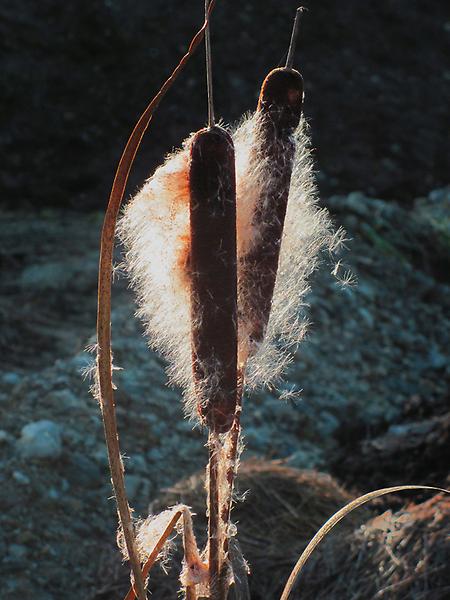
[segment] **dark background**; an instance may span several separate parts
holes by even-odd
[[[119,155],[138,116],[178,61],[202,19],[202,2],[162,0],[56,2],[51,0],[17,2],[2,0],[0,11],[0,46],[3,57],[1,110],[4,122],[0,139],[2,202],[8,205],[104,208]],[[441,0],[343,0],[304,1],[309,10],[304,16],[295,64],[304,74],[306,90],[305,113],[311,123],[320,171],[319,183],[324,194],[360,189],[372,195],[406,201],[446,182],[449,167],[447,106],[450,84],[447,1]],[[260,84],[268,70],[284,62],[296,1],[265,0],[261,2],[219,1],[212,22],[216,111],[228,124],[255,106]],[[201,127],[206,119],[203,53],[200,49],[160,108],[148,134],[132,180],[132,189],[161,161],[163,154],[179,144],[188,133]]]

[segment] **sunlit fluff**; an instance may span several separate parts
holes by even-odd
[[[317,267],[323,251],[336,252],[343,241],[344,231],[334,229],[327,210],[318,206],[318,194],[314,179],[313,164],[307,125],[303,118],[294,135],[295,151],[287,210],[280,251],[279,265],[269,321],[263,341],[249,355],[246,372],[246,386],[251,389],[261,385],[266,385],[280,377],[293,358],[293,353],[305,334],[307,325],[305,314],[305,296],[309,289],[308,278]],[[260,200],[267,197],[266,191],[271,187],[272,165],[266,160],[260,160],[260,147],[264,143],[261,113],[254,113],[243,121],[234,133],[238,201],[237,216],[238,225],[239,289],[239,306],[245,305],[243,294],[253,293],[243,281],[242,271],[246,256],[259,234],[253,216]],[[239,343],[241,362],[245,362],[248,353],[248,315],[240,313],[239,326]]]
[[[187,265],[190,239],[189,226],[189,192],[188,169],[190,137],[179,150],[167,157],[165,163],[155,171],[135,197],[129,202],[119,223],[118,233],[125,247],[125,264],[137,297],[139,308],[136,315],[144,321],[150,346],[162,354],[169,362],[168,373],[171,382],[180,386],[188,397],[192,396],[192,378],[190,336],[190,298],[188,269]]]
[[[170,155],[127,206],[119,226],[119,235],[125,246],[125,263],[138,299],[138,315],[145,323],[151,347],[163,354],[169,363],[168,372],[171,382],[180,385],[184,392],[188,414],[195,411],[190,343],[189,226],[189,159],[190,137],[184,143],[182,149]],[[248,361],[246,372],[246,384],[249,389],[268,384],[280,377],[293,357],[293,352],[304,336],[307,325],[304,310],[309,276],[315,270],[324,251],[335,252],[343,240],[343,231],[334,229],[327,210],[318,206],[307,126],[303,120],[294,135],[296,149],[287,211],[271,313],[264,339],[252,353]],[[262,141],[261,117],[258,112],[243,120],[233,133],[236,157],[237,199],[237,236],[239,305],[243,304],[243,294],[252,292],[242,282],[244,258],[260,234],[252,216],[271,181],[272,173],[270,163],[260,160],[258,149]],[[247,317],[241,310],[239,320],[239,346],[240,362],[244,363],[249,353]]]

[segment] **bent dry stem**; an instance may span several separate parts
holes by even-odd
[[[98,291],[97,332],[98,350],[97,349],[98,391],[102,411],[112,482],[116,499],[119,518],[123,531],[138,594],[139,600],[145,600],[144,584],[135,545],[133,524],[125,490],[123,468],[121,459],[113,393],[111,354],[111,292],[113,251],[117,216],[123,197],[131,167],[143,136],[153,115],[159,104],[202,40],[216,0],[211,0],[204,24],[191,41],[187,52],[143,113],[135,127],[127,143],[118,165],[113,184],[104,221],[101,238]]]

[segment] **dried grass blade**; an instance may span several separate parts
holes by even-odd
[[[415,485],[400,485],[376,490],[361,496],[350,502],[332,516],[319,530],[311,540],[301,555],[290,575],[282,594],[280,600],[288,600],[291,593],[303,567],[314,551],[320,543],[333,528],[336,525],[352,511],[370,501],[387,494],[411,490],[427,490],[450,494],[450,491],[438,487]]]
[[[111,295],[113,251],[117,218],[127,182],[130,170],[143,136],[154,113],[159,104],[176,79],[203,38],[210,16],[216,1],[212,0],[204,24],[192,40],[187,52],[152,100],[138,121],[127,143],[118,165],[114,180],[104,221],[101,237],[98,292],[97,330],[98,350],[97,359],[99,394],[101,405],[112,480],[120,519],[140,600],[145,600],[145,593],[139,561],[135,547],[134,531],[125,489],[122,461],[121,460],[114,401],[111,367]]]
[[[146,562],[142,570],[142,576],[144,580],[148,575],[163,547],[176,525],[182,515],[182,511],[180,510],[174,514],[163,533],[155,545]],[[133,586],[131,586],[124,600],[134,600],[136,596]]]

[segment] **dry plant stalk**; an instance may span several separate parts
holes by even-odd
[[[392,493],[407,491],[416,491],[420,490],[441,492],[450,495],[450,491],[438,487],[418,485],[401,485],[376,490],[363,495],[350,502],[330,517],[311,540],[300,556],[289,577],[280,600],[289,600],[291,594],[304,566],[312,554],[320,543],[340,521],[350,514],[354,510],[371,501],[382,496]]]
[[[113,393],[111,353],[111,292],[113,251],[117,216],[122,201],[130,170],[142,138],[157,107],[202,40],[211,12],[214,8],[215,0],[211,0],[203,26],[193,38],[187,52],[143,113],[135,127],[127,143],[118,165],[105,216],[101,237],[98,292],[97,333],[97,393],[101,405],[112,483],[115,495],[120,524],[124,533],[128,553],[139,600],[145,600],[146,596],[142,574],[135,546],[134,528],[124,482],[124,471],[120,451]]]

